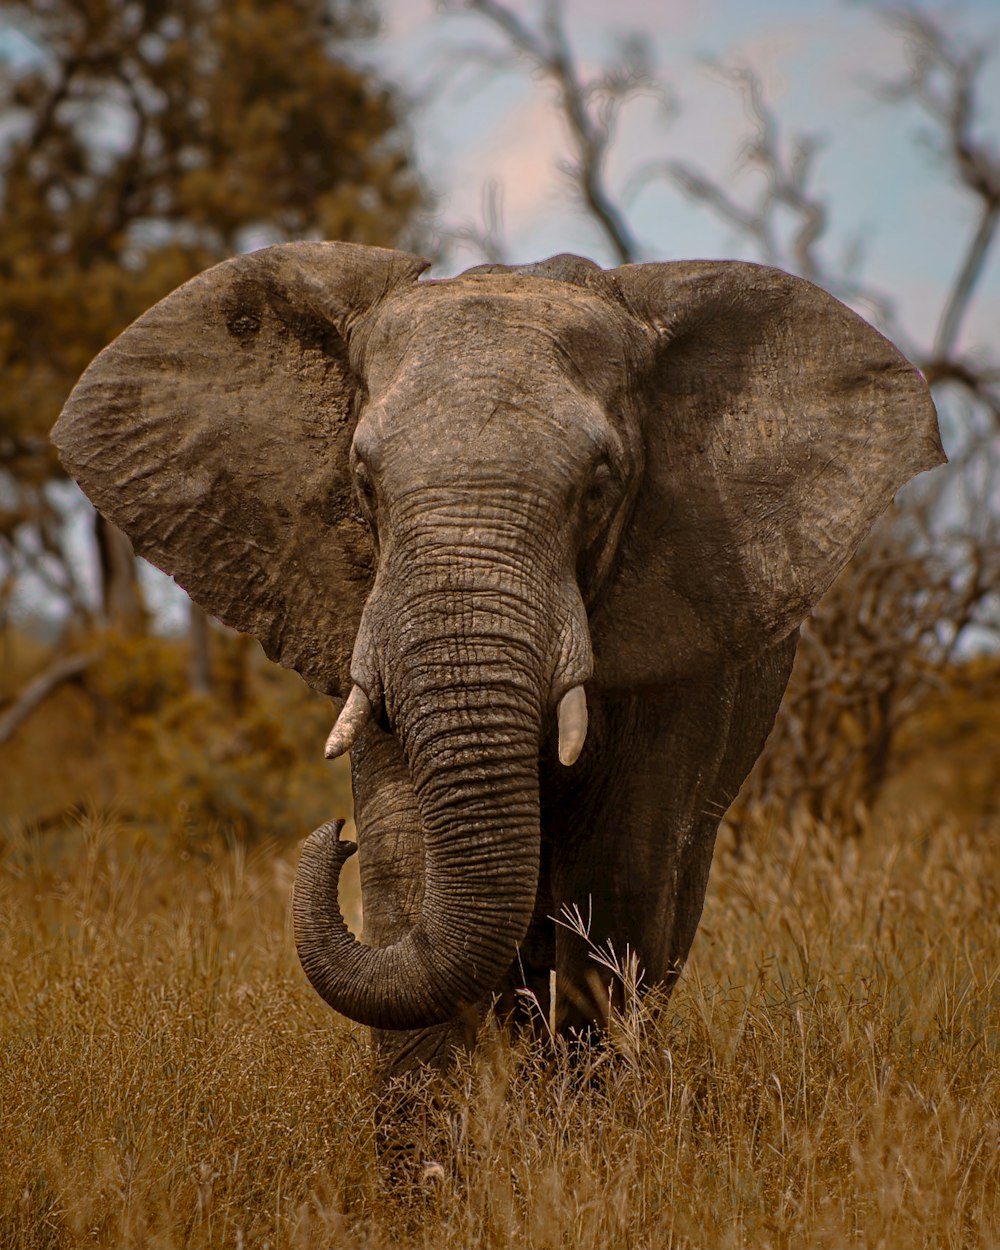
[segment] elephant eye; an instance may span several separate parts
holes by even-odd
[[[355,472],[355,485],[359,501],[366,520],[371,528],[374,529],[376,508],[376,499],[375,490],[370,471],[364,463],[358,463]]]
[[[584,494],[582,503],[585,522],[589,525],[603,518],[603,514],[612,491],[613,479],[610,467],[605,461],[601,461],[595,468]]]

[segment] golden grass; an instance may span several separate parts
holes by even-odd
[[[667,1005],[646,1002],[617,1019],[606,1049],[574,1064],[562,1050],[491,1035],[440,1096],[427,1095],[422,1115],[428,1156],[441,1164],[410,1188],[387,1190],[375,1164],[367,1039],[322,1006],[298,970],[287,923],[295,851],[287,846],[168,845],[90,816],[54,841],[8,830],[0,879],[0,1244],[4,1247],[547,1247],[983,1247],[1000,1245],[1000,831],[897,824],[869,830],[862,842],[842,842],[824,828],[760,829],[739,858],[721,849],[693,961]]]

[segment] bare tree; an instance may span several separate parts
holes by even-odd
[[[581,207],[599,227],[617,263],[627,263],[639,260],[643,251],[630,225],[627,211],[607,186],[607,159],[613,144],[623,106],[638,94],[655,95],[668,110],[671,106],[670,98],[656,78],[645,43],[638,36],[622,39],[616,58],[603,66],[597,75],[585,76],[573,55],[557,0],[546,0],[536,28],[497,0],[446,0],[443,10],[452,15],[466,14],[481,17],[506,37],[510,55],[498,54],[491,48],[473,44],[465,47],[463,59],[495,70],[520,59],[552,89],[554,105],[564,125],[569,152],[559,167],[569,182]]]
[[[941,411],[952,461],[951,469],[910,487],[803,628],[798,660],[770,745],[743,794],[751,800],[777,799],[847,823],[879,798],[901,727],[956,675],[956,665],[975,636],[1000,639],[1000,500],[996,493],[1000,423],[1000,361],[962,353],[961,334],[1000,224],[1000,157],[980,129],[980,89],[985,55],[921,8],[873,5],[875,14],[899,33],[908,52],[908,71],[900,80],[875,87],[885,101],[916,103],[925,119],[931,155],[975,204],[975,223],[953,282],[943,296],[936,332],[930,344],[909,342],[892,298],[868,284],[859,273],[860,248],[851,244],[834,264],[827,259],[833,205],[817,194],[813,181],[822,146],[816,136],[785,136],[754,72],[743,66],[715,66],[715,72],[742,94],[752,126],[741,147],[742,165],[762,174],[754,198],[742,197],[688,162],[668,158],[650,162],[633,174],[633,186],[663,177],[747,239],[760,260],[790,269],[864,311],[906,350],[931,383]],[[618,262],[644,259],[624,206],[607,184],[608,157],[623,104],[639,90],[669,95],[657,82],[648,54],[614,63],[587,79],[575,61],[558,2],[548,0],[535,28],[498,0],[456,0],[445,8],[479,18],[505,37],[508,51],[552,87],[571,156],[560,166]],[[483,64],[503,65],[495,52],[472,48]],[[625,48],[648,47],[634,36]]]

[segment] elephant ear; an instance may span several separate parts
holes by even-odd
[[[646,464],[619,569],[593,619],[598,679],[611,686],[656,688],[726,662],[747,663],[794,630],[844,567],[897,490],[915,474],[944,462],[934,408],[924,379],[887,340],[827,292],[778,270],[740,262],[691,262],[624,266],[613,273],[625,301],[653,335],[653,358],[645,386]]]
[[[355,634],[372,575],[372,549],[353,497],[348,458],[353,433],[355,380],[348,360],[347,337],[353,323],[400,284],[413,282],[428,262],[397,251],[340,243],[298,243],[275,246],[221,263],[188,282],[144,314],[95,359],[75,387],[52,433],[63,462],[101,512],[128,534],[137,552],[168,573],[209,613],[260,640],[268,656],[300,672],[312,686],[327,693],[344,693]]]

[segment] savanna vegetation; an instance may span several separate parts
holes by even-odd
[[[1000,819],[964,802],[960,767],[936,804],[917,788],[962,741],[996,769],[998,671],[994,666],[979,697],[930,721],[916,781],[898,775],[900,806],[870,815],[859,837],[802,815],[789,824],[757,816],[739,839],[725,828],[695,955],[671,1000],[634,1000],[614,1023],[607,1045],[587,1056],[491,1032],[443,1090],[425,1090],[414,1125],[427,1166],[407,1183],[391,1185],[377,1169],[368,1043],[363,1031],[333,1016],[307,985],[294,957],[288,907],[297,843],[274,834],[306,828],[311,804],[344,810],[343,774],[318,782],[275,814],[260,775],[283,761],[256,757],[261,832],[253,840],[178,808],[176,796],[200,794],[176,762],[197,744],[197,708],[188,707],[173,759],[158,758],[160,800],[139,813],[94,806],[45,824],[6,820],[0,874],[0,1108],[0,1245],[7,1247],[572,1247],[996,1246],[1000,1231]],[[66,706],[41,713],[64,772],[79,785],[97,752],[67,751]],[[323,741],[292,691],[273,691],[298,751]]]
[[[290,940],[289,895],[299,837],[351,805],[346,769],[321,760],[332,705],[195,611],[184,636],[161,637],[122,536],[97,524],[91,552],[44,436],[79,368],[140,309],[204,265],[250,243],[313,235],[406,245],[421,199],[392,90],[339,53],[372,19],[365,3],[63,4],[4,5],[36,50],[4,84],[0,173],[0,911],[0,1248],[85,1247],[988,1247],[1000,1244],[1000,672],[996,651],[1000,540],[994,470],[1000,402],[995,361],[963,354],[960,332],[1000,222],[1000,168],[975,111],[982,54],[917,10],[895,11],[913,73],[893,90],[922,110],[943,169],[973,207],[968,245],[932,342],[909,347],[934,386],[953,463],[934,491],[910,492],[807,623],[792,684],[768,750],[724,825],[706,910],[690,963],[670,1001],[631,993],[604,1046],[585,1054],[489,1029],[475,1057],[419,1097],[413,1128],[426,1166],[395,1183],[377,1166],[367,1035],[331,1014],[304,981]],[[568,173],[615,261],[640,258],[605,160],[631,94],[650,85],[643,58],[585,75],[555,6],[537,28],[493,0],[467,0],[463,10],[549,86],[567,121]],[[892,305],[831,263],[822,238],[830,218],[811,187],[817,146],[784,137],[751,75],[736,76],[756,130],[747,150],[771,190],[750,206],[686,166],[671,170],[679,187],[746,234],[760,254],[858,302],[892,328]],[[17,607],[26,585],[52,610],[43,627]],[[356,878],[347,879],[347,913],[362,925]],[[626,952],[614,952],[628,989],[636,989]],[[482,248],[500,259],[495,230]]]

